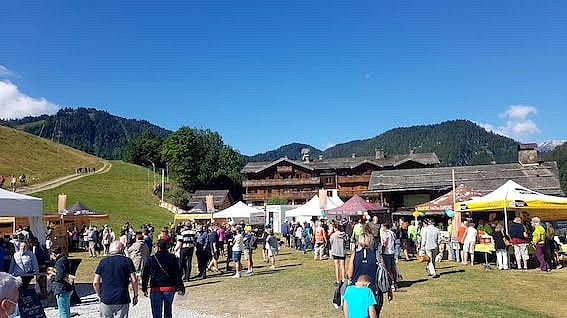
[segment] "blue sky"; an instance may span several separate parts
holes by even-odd
[[[567,139],[564,127],[567,93],[567,2],[561,1],[264,1],[2,1],[0,5],[0,117],[19,117],[27,114],[52,113],[61,107],[96,107],[124,117],[144,119],[172,130],[184,125],[218,130],[226,141],[246,155],[261,152],[295,141],[307,143],[320,148],[355,139],[369,138],[394,127],[436,123],[451,119],[469,119],[521,141],[541,141],[549,139]]]

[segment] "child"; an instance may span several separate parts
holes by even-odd
[[[344,294],[343,313],[344,311],[345,318],[374,318],[378,317],[374,306],[377,304],[375,297],[372,291],[369,287],[371,282],[369,275],[360,275],[355,284],[347,287]]]

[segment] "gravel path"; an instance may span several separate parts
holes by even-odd
[[[86,318],[99,318],[98,306],[99,302],[91,287],[85,284],[77,285],[77,291],[82,300],[82,304],[71,307],[71,313],[80,314],[75,317]],[[134,318],[151,318],[151,309],[149,297],[143,297],[141,294],[138,305],[131,307],[130,306],[129,317]],[[177,303],[183,302],[182,298],[181,299],[174,300],[173,313],[173,317],[205,318],[215,318],[214,316],[208,315],[177,305]],[[58,312],[56,308],[52,306],[44,308],[47,318],[58,318]],[[52,303],[54,299],[50,299]]]

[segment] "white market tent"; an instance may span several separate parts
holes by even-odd
[[[544,220],[554,215],[567,212],[567,198],[545,195],[529,189],[509,179],[506,183],[487,195],[474,199],[455,204],[455,211],[460,211],[462,212],[499,211],[503,209],[506,229],[508,233],[508,209],[519,211],[528,211],[538,213],[542,220]]]
[[[240,201],[228,208],[213,214],[213,219],[232,219],[233,221],[238,220],[244,220],[250,223],[263,223],[265,218],[265,212],[261,210],[251,207],[247,205],[241,201]]]
[[[329,209],[333,209],[345,203],[337,196],[328,196],[326,202],[326,206],[321,210],[320,204],[320,200],[318,195],[314,195],[307,203],[294,209],[286,211],[285,216],[289,218],[293,217],[305,220],[309,220],[313,217],[319,217],[323,216],[324,210]]]
[[[43,200],[39,198],[34,197],[0,189],[0,216],[15,217],[28,217],[32,233],[38,238],[39,242],[44,243],[46,238],[46,233],[43,218]]]

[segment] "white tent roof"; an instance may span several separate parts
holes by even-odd
[[[320,206],[319,199],[318,195],[314,195],[306,204],[300,206],[297,208],[290,210],[286,211],[285,215],[286,217],[309,216],[315,216],[320,217],[321,215],[321,211]]]
[[[286,217],[292,217],[305,216],[310,217],[312,216],[321,217],[322,213],[322,209],[320,207],[320,201],[318,195],[314,195],[307,203],[294,209],[286,211]],[[327,199],[326,205],[323,210],[328,209],[333,209],[345,203],[337,196],[328,196]]]
[[[0,216],[28,217],[31,230],[41,243],[44,243],[46,238],[45,227],[43,223],[43,200],[39,198],[34,197],[0,189]]]
[[[34,197],[0,189],[0,216],[13,216],[17,217],[34,216],[43,216],[43,200],[39,198]]]
[[[241,201],[237,202],[237,203],[226,209],[213,214],[213,218],[217,219],[218,218],[249,218],[255,215],[264,214],[264,211],[251,207],[247,205]]]

